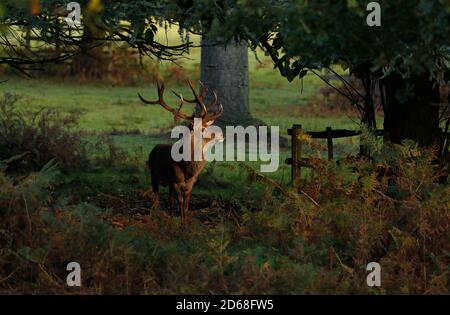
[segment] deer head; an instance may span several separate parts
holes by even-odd
[[[181,120],[188,121],[191,134],[191,139],[194,139],[193,135],[195,131],[195,128],[200,128],[202,143],[202,152],[212,140],[219,141],[223,141],[223,137],[213,132],[209,132],[208,128],[213,124],[215,120],[221,116],[223,112],[223,106],[219,104],[219,110],[215,112],[210,112],[208,108],[216,107],[218,100],[217,92],[213,91],[213,98],[210,104],[207,107],[204,102],[204,99],[209,89],[200,81],[201,91],[198,95],[191,81],[188,81],[189,86],[193,94],[194,98],[190,100],[185,98],[180,94],[172,90],[171,91],[179,98],[180,102],[178,108],[174,108],[166,103],[164,99],[164,92],[165,88],[164,83],[157,82],[158,100],[154,101],[148,101],[139,94],[138,95],[142,102],[146,104],[159,104],[173,115],[175,125]],[[199,105],[201,110],[198,117],[195,114],[191,115],[184,114],[181,110],[185,102]],[[195,117],[196,118],[201,118],[201,126],[195,125],[194,124]],[[194,144],[192,141],[192,147]]]

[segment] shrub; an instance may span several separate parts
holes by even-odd
[[[361,278],[365,273],[364,267],[368,262],[376,261],[381,264],[383,272],[383,284],[380,293],[408,293],[412,294],[429,293],[449,293],[448,242],[450,227],[450,190],[448,184],[441,185],[437,183],[439,177],[434,168],[437,153],[433,150],[421,150],[414,143],[406,142],[401,145],[382,145],[378,149],[373,148],[373,160],[343,161],[338,165],[322,161],[317,168],[315,179],[304,188],[321,206],[308,213],[307,218],[298,228],[299,232],[306,237],[309,244],[314,244],[323,250],[331,249],[331,257],[337,265],[342,268],[342,279],[352,280],[357,274]],[[360,292],[371,292],[362,280],[354,288]]]
[[[15,159],[8,164],[8,170],[13,171],[20,171],[39,170],[51,160],[54,159],[58,162],[61,170],[66,171],[76,168],[80,168],[85,166],[87,162],[85,146],[81,139],[80,133],[74,131],[78,118],[78,114],[63,115],[55,110],[45,109],[33,114],[25,114],[18,110],[16,106],[17,96],[6,92],[0,102],[0,160],[5,160],[14,157],[21,157]]]

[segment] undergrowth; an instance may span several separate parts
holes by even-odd
[[[57,195],[61,175],[52,160],[40,170],[19,178],[5,173],[6,163],[2,163],[0,177],[0,293],[117,294],[315,294],[449,294],[449,225],[450,193],[448,185],[438,185],[433,164],[435,152],[421,150],[409,142],[400,146],[382,145],[373,149],[373,160],[344,160],[337,164],[316,157],[314,177],[302,185],[300,193],[288,187],[284,187],[243,166],[250,184],[265,187],[261,196],[251,196],[260,200],[258,209],[246,208],[244,199],[239,211],[231,220],[229,204],[217,203],[210,207],[217,219],[207,224],[194,214],[190,224],[182,229],[178,217],[168,215],[164,209],[153,209],[139,219],[123,226],[115,223],[110,208],[102,208],[86,202],[71,203],[70,198]],[[77,261],[82,267],[82,287],[70,288],[65,284],[66,266],[70,261]],[[380,262],[382,269],[382,287],[370,289],[366,283],[366,265],[373,261]]]
[[[89,183],[72,181],[67,176],[83,168],[93,170],[115,169],[133,174],[145,171],[139,161],[140,152],[134,155],[122,150],[107,136],[94,141],[81,141],[81,135],[70,130],[74,118],[61,117],[55,112],[40,112],[28,118],[14,109],[15,96],[7,94],[0,103],[0,293],[67,294],[306,294],[449,294],[450,260],[449,236],[450,226],[450,189],[448,185],[438,184],[441,175],[435,166],[438,150],[422,150],[409,141],[399,145],[385,144],[369,136],[363,137],[371,159],[349,158],[336,162],[323,159],[318,148],[308,151],[314,168],[313,176],[302,182],[299,189],[293,189],[260,174],[244,163],[237,166],[241,175],[248,178],[240,184],[253,187],[251,198],[236,197],[208,199],[206,208],[191,212],[190,224],[182,228],[179,216],[170,216],[164,208],[139,206],[146,213],[130,213],[125,199],[111,194],[112,182],[102,193],[102,187],[93,187],[95,192],[110,200],[104,206],[78,194]],[[369,288],[366,283],[366,265],[371,262],[379,262],[382,268],[382,284],[380,288]],[[82,286],[74,289],[66,285],[67,263],[77,261],[82,267]],[[130,179],[127,185],[137,191],[139,179],[134,183]],[[117,213],[117,203],[125,212]],[[219,181],[226,188],[226,179]]]
[[[74,131],[79,116],[75,113],[65,115],[55,110],[44,108],[36,112],[29,112],[25,113],[18,110],[15,105],[18,97],[16,94],[9,93],[5,93],[0,101],[0,160],[13,159],[8,162],[8,169],[15,171],[35,171],[39,170],[51,160],[56,159],[59,164],[61,170],[66,171],[84,167],[87,163],[87,156],[86,147],[83,142],[80,133]]]

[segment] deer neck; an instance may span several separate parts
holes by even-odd
[[[204,160],[202,161],[194,161],[186,162],[185,168],[186,176],[187,178],[191,178],[195,177],[196,178],[198,177],[205,166],[206,165],[206,161]]]

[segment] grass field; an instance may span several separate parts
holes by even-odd
[[[73,82],[56,82],[51,80],[23,79],[12,79],[1,86],[1,90],[16,93],[21,97],[18,103],[19,108],[28,111],[35,111],[45,107],[53,108],[65,113],[81,112],[78,129],[93,134],[113,133],[114,142],[129,153],[139,152],[139,159],[143,164],[148,154],[156,143],[171,141],[160,136],[168,134],[173,125],[173,120],[171,115],[158,106],[144,106],[137,97],[137,92],[142,92],[149,98],[157,97],[154,86],[119,87],[112,87],[101,83],[80,85]],[[351,119],[344,114],[340,115],[323,113],[318,115],[302,114],[302,110],[309,106],[309,100],[318,93],[322,85],[319,79],[313,76],[307,76],[304,80],[302,94],[300,81],[289,83],[279,76],[277,72],[267,67],[255,67],[250,70],[250,97],[251,111],[253,116],[262,120],[271,126],[279,126],[281,135],[287,137],[287,131],[294,123],[301,124],[307,130],[323,130],[328,126],[335,128],[357,129],[358,125]],[[336,147],[336,153],[344,152],[351,153],[356,152],[358,139],[350,139],[338,143]],[[280,160],[280,171],[269,176],[287,181],[289,172],[283,164],[285,158],[290,154],[282,150]],[[174,86],[178,90],[188,93],[186,86]],[[168,102],[175,102],[174,98],[168,94]],[[140,134],[134,134],[137,129]],[[222,165],[227,163],[218,163]]]
[[[79,128],[86,131],[95,132],[109,132],[115,130],[125,131],[137,129],[145,133],[156,133],[171,128],[173,121],[170,115],[157,106],[144,106],[137,97],[137,93],[141,92],[149,98],[156,97],[156,90],[154,86],[114,87],[103,84],[89,84],[81,85],[74,82],[62,82],[46,79],[35,79],[11,79],[1,86],[1,90],[17,93],[21,98],[19,104],[21,108],[35,110],[42,107],[55,108],[64,112],[82,112]],[[320,130],[330,125],[337,128],[358,128],[356,123],[344,115],[340,117],[323,115],[319,117],[303,117],[301,111],[302,107],[307,105],[312,96],[316,96],[323,85],[318,78],[312,75],[307,76],[303,81],[303,90],[300,81],[290,83],[284,79],[272,68],[251,69],[250,76],[250,98],[251,110],[254,117],[262,119],[269,125],[278,125],[283,132],[294,123],[301,123],[307,130]],[[188,91],[186,86],[174,86],[173,88],[182,92],[187,95]],[[175,97],[168,93],[167,98],[169,102],[175,102]]]
[[[78,129],[90,135],[88,139],[93,139],[102,134],[110,134],[115,144],[136,159],[141,167],[155,144],[170,141],[167,136],[174,124],[171,115],[158,106],[144,106],[136,96],[139,91],[149,98],[156,98],[156,87],[150,84],[131,86],[115,86],[104,83],[80,83],[73,80],[56,80],[52,78],[35,78],[25,79],[13,77],[0,86],[1,90],[16,93],[20,98],[17,105],[22,111],[36,111],[42,108],[52,108],[65,113],[81,113]],[[279,126],[281,135],[287,138],[287,129],[294,124],[302,124],[304,129],[313,131],[324,130],[328,125],[334,128],[359,129],[357,119],[348,117],[345,113],[331,113],[320,109],[311,111],[311,107],[321,102],[320,89],[326,85],[314,74],[309,74],[302,80],[296,80],[290,83],[275,70],[271,62],[260,50],[255,58],[255,52],[249,51],[250,104],[251,112],[254,117],[262,120],[270,126]],[[120,182],[124,175],[116,170],[104,170],[99,173],[81,173],[75,175],[93,183]],[[239,183],[243,180],[232,162],[219,162],[214,166],[213,174],[232,183]],[[200,48],[193,48],[188,56],[179,63],[189,75],[195,76],[199,72]],[[269,175],[285,184],[289,183],[289,169],[283,162],[289,155],[288,148],[282,148],[280,155],[280,167],[277,172]],[[336,141],[336,155],[356,153],[358,149],[358,138]],[[165,62],[158,65],[162,72],[171,70],[176,65]],[[190,94],[186,85],[170,86],[186,95]],[[148,175],[143,173],[141,169],[135,176],[141,177],[143,185],[148,185]],[[170,31],[169,40],[177,41],[176,33]],[[168,93],[167,98],[170,103],[176,103],[175,97]],[[237,193],[229,187],[227,194]],[[258,170],[258,163],[249,163]],[[199,187],[207,190],[208,184]],[[198,42],[198,38],[193,37],[194,42]]]

